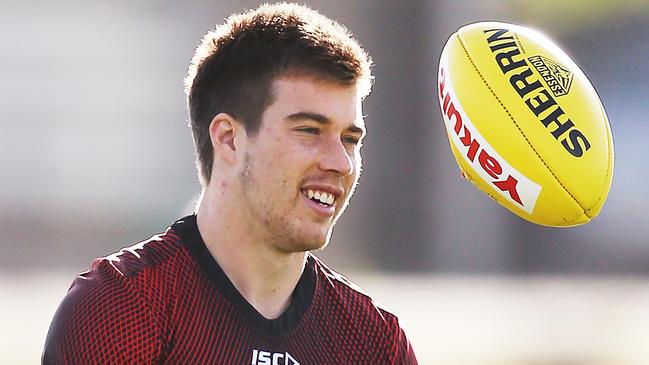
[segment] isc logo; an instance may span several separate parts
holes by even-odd
[[[274,352],[264,351],[253,349],[252,356],[252,365],[301,365],[287,352],[282,353],[280,352]]]

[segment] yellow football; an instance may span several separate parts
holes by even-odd
[[[599,213],[610,189],[613,171],[613,143],[609,123],[601,102],[589,80],[568,55],[541,33],[522,26],[496,22],[482,22],[464,26],[451,35],[444,48],[440,59],[438,85],[438,96],[452,152],[464,176],[497,202],[524,219],[545,226],[565,227],[587,223]]]

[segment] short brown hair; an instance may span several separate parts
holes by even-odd
[[[205,35],[195,52],[185,81],[191,129],[193,134],[200,180],[204,186],[209,182],[212,170],[213,152],[209,131],[210,122],[218,113],[225,112],[242,123],[249,134],[255,134],[259,129],[263,112],[272,102],[271,86],[274,80],[281,75],[294,72],[302,73],[348,85],[358,85],[363,97],[370,93],[372,77],[370,70],[371,61],[368,55],[352,37],[348,30],[338,23],[305,6],[293,4],[280,3],[271,5],[265,4],[254,10],[228,17],[224,23]]]

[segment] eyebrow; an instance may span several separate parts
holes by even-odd
[[[301,121],[306,120],[311,120],[323,125],[331,124],[331,120],[326,116],[318,113],[310,112],[298,112],[290,115],[285,118],[287,120],[293,122]],[[350,132],[359,133],[364,133],[364,129],[355,125],[352,125],[347,128]]]

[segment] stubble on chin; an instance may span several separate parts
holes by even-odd
[[[274,246],[278,251],[288,254],[318,250],[322,249],[328,245],[331,229],[324,235],[317,232],[309,232],[308,222],[303,221],[304,217],[294,217],[295,211],[278,212],[276,206],[268,205],[272,202],[265,201],[262,196],[255,196],[254,189],[261,190],[258,180],[253,167],[251,156],[246,152],[244,156],[242,171],[238,174],[244,200],[248,206],[249,216],[250,221],[258,221],[268,235],[266,244]],[[263,193],[259,190],[257,194]]]

